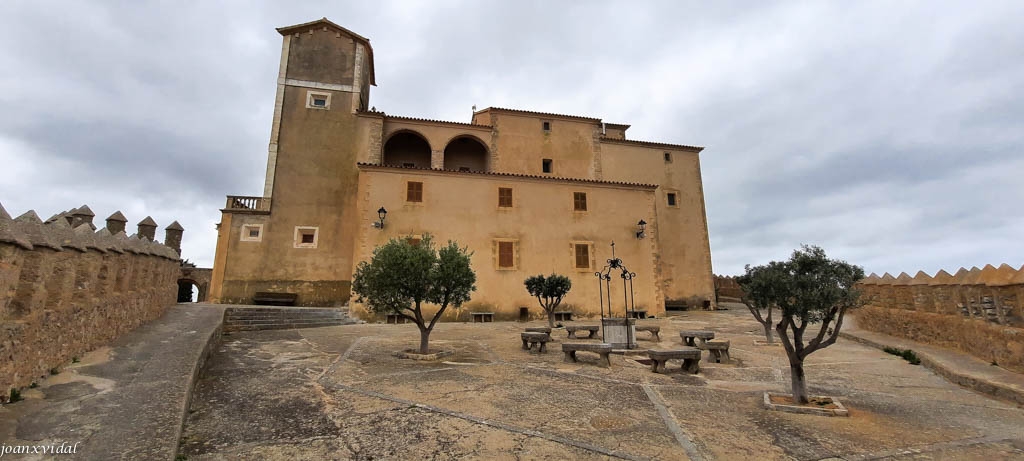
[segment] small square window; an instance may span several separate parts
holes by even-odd
[[[306,107],[313,109],[323,109],[325,110],[330,108],[331,97],[331,93],[327,92],[321,92],[307,91],[307,98]]]
[[[542,121],[542,127],[543,131],[548,132],[552,131],[551,130],[551,122],[549,121]]]
[[[242,226],[240,240],[246,242],[258,242],[262,240],[262,236],[263,224],[246,224]]]
[[[510,241],[500,241],[498,244],[498,267],[507,269],[514,268],[514,242]]]
[[[667,163],[671,163],[672,161],[672,154],[669,152],[664,152],[664,161]]]
[[[423,182],[407,182],[407,202],[423,202]]]
[[[409,163],[407,162],[402,164],[402,166],[406,168],[413,168],[416,166],[415,163]]]
[[[587,211],[587,197],[586,193],[582,192],[573,192],[574,211]]]
[[[498,188],[498,207],[508,208],[512,207],[513,202],[512,189],[510,188]]]
[[[310,227],[298,226],[295,228],[294,247],[297,248],[316,248],[318,244],[318,227]]]
[[[589,244],[574,244],[575,256],[575,267],[578,269],[589,269],[590,265]]]
[[[552,173],[552,159],[543,159],[542,162],[542,169],[543,173]]]
[[[676,206],[677,204],[676,194],[674,193],[668,193],[667,196],[668,205],[671,206]]]

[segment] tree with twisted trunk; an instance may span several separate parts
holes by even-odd
[[[523,282],[530,295],[536,297],[543,310],[547,313],[548,319],[549,327],[554,327],[554,312],[564,297],[571,289],[571,281],[567,276],[556,274],[552,274],[546,277],[542,275],[538,275],[529,277]]]
[[[419,353],[428,354],[429,335],[449,305],[457,307],[469,301],[471,292],[475,291],[475,274],[470,266],[471,252],[450,240],[445,246],[435,250],[431,235],[425,235],[418,243],[408,238],[396,238],[376,248],[370,261],[363,261],[358,264],[352,283],[352,291],[358,296],[357,301],[364,302],[371,311],[379,313],[394,313],[415,323],[421,332]],[[424,303],[435,304],[439,308],[428,321],[422,309]]]
[[[771,325],[771,307],[779,309],[780,319],[774,328],[788,355],[791,373],[791,383],[794,400],[801,404],[809,403],[803,364],[809,354],[834,344],[840,333],[844,317],[848,310],[861,306],[860,292],[854,285],[865,276],[862,268],[840,260],[829,259],[822,248],[806,245],[793,252],[789,260],[781,262],[772,262],[764,266],[746,267],[746,273],[739,282],[745,291],[745,301],[757,320],[764,325]],[[805,342],[805,334],[810,325],[818,325],[818,331]],[[769,318],[760,318],[760,311],[768,309]]]

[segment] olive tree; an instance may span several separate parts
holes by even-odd
[[[777,298],[785,272],[784,263],[778,262],[772,262],[766,265],[751,267],[748,263],[745,267],[745,274],[736,279],[743,292],[741,300],[747,307],[755,318],[762,326],[768,344],[774,344],[773,327],[773,312],[777,305]]]
[[[395,313],[417,324],[421,334],[419,353],[427,354],[430,333],[449,305],[457,307],[470,300],[470,295],[475,289],[476,276],[470,265],[471,252],[451,241],[445,246],[435,250],[431,235],[426,235],[416,244],[405,238],[394,239],[376,248],[370,261],[363,261],[358,264],[352,282],[352,290],[358,297],[358,302],[365,302],[371,311],[379,313]],[[429,322],[424,315],[422,308],[424,303],[436,304],[438,308]]]
[[[554,312],[564,297],[570,290],[572,285],[570,279],[564,275],[552,274],[546,277],[542,275],[531,276],[524,280],[524,284],[530,295],[536,297],[543,310],[547,313],[548,319],[549,327],[554,327]]]
[[[760,309],[773,306],[779,309],[780,319],[774,327],[786,351],[790,365],[793,399],[802,404],[809,403],[803,364],[809,354],[834,344],[840,333],[844,317],[848,310],[861,306],[860,293],[854,285],[865,276],[862,268],[844,261],[829,259],[822,248],[806,245],[794,252],[788,261],[772,262],[765,266],[748,267],[740,285],[751,288],[745,295],[756,318]],[[810,336],[805,336],[810,325],[818,325],[816,334],[812,328]]]

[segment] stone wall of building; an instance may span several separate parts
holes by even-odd
[[[904,273],[894,277],[887,273],[882,276],[872,274],[857,285],[863,292],[866,307],[857,313],[858,325],[870,330],[927,343],[956,348],[984,360],[1024,372],[1024,318],[1021,313],[1024,306],[1024,265],[1019,270],[1004,264],[998,267],[987,265],[983,268],[959,269],[953,275],[943,270],[932,276],[920,271],[914,276]]]
[[[89,351],[109,343],[121,335],[163,314],[169,306],[175,303],[179,272],[179,249],[152,241],[157,225],[148,217],[139,223],[138,233],[128,237],[124,231],[125,218],[118,212],[108,218],[106,227],[97,230],[92,223],[93,214],[86,206],[56,215],[43,222],[33,210],[13,219],[0,205],[0,390],[7,395],[10,388],[21,388]],[[173,225],[168,228],[165,240],[175,246],[180,240],[180,226]]]

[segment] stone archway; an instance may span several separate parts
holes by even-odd
[[[445,148],[444,153],[444,169],[456,171],[489,171],[489,154],[487,148],[481,141],[474,137],[466,135],[456,137],[450,141]]]
[[[431,148],[428,141],[418,133],[406,129],[392,134],[384,144],[382,161],[382,165],[422,168],[431,168]]]
[[[179,302],[207,302],[208,291],[212,277],[212,269],[206,268],[182,267],[178,282],[179,292]],[[191,300],[191,294],[192,286],[197,287],[197,293],[194,301],[180,301],[185,293],[184,290],[187,285],[188,300]]]

